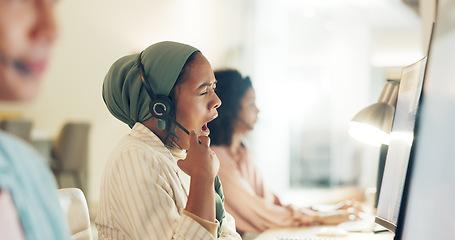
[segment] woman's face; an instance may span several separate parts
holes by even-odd
[[[217,108],[221,105],[221,102],[214,90],[216,82],[210,63],[207,60],[202,54],[197,54],[186,73],[186,79],[180,84],[176,86],[176,120],[188,130],[194,130],[199,135],[203,135],[208,136],[210,132],[206,124],[218,116]],[[178,128],[177,133],[179,146],[184,149],[188,149],[189,145],[189,136]]]
[[[0,100],[26,100],[34,97],[38,91],[42,75],[47,66],[51,48],[57,36],[56,24],[53,11],[54,4],[54,0],[0,0]]]
[[[258,118],[259,109],[256,105],[256,97],[255,92],[253,87],[250,87],[246,92],[243,98],[241,99],[240,104],[240,109],[238,113],[238,118],[235,125],[235,131],[240,132],[246,132],[252,130]]]

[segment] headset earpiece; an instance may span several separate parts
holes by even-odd
[[[163,130],[166,128],[166,124],[169,120],[173,121],[173,119],[171,115],[173,112],[173,106],[172,102],[168,97],[160,95],[158,95],[156,100],[152,100],[149,106],[149,110],[153,117],[157,118],[158,119],[157,126],[159,130]]]
[[[151,101],[150,106],[150,111],[153,117],[157,118],[158,119],[169,119],[173,111],[173,105],[171,101],[168,97],[162,96],[158,96],[158,98],[154,100]]]
[[[172,120],[171,113],[172,115],[173,109],[173,105],[171,101],[168,97],[164,96],[158,96],[158,99],[152,100],[149,106],[149,110],[153,117],[157,118],[158,119],[157,126],[159,130],[164,130],[166,127],[167,120]]]

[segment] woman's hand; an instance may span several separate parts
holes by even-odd
[[[320,212],[316,214],[315,219],[315,223],[317,223],[325,225],[335,225],[343,222],[350,221],[358,220],[360,219],[357,212],[352,212],[344,210],[335,210],[337,211],[329,212]]]
[[[346,210],[354,212],[364,212],[362,208],[362,206],[358,201],[352,200],[346,200],[337,204],[336,210]]]
[[[324,212],[314,211],[310,209],[305,208],[300,210],[301,214],[299,218],[300,226],[304,226],[314,224],[331,225],[335,225],[347,221],[359,220],[358,211],[352,211],[351,209],[347,210],[339,210]]]
[[[191,131],[189,148],[186,158],[177,162],[178,166],[186,173],[191,176],[190,187],[187,204],[185,209],[189,212],[194,214],[204,219],[212,222],[216,222],[216,219],[214,181],[219,169],[219,161],[214,152],[210,148],[210,139],[205,136],[198,137],[194,131]]]
[[[218,172],[220,164],[219,160],[214,152],[210,148],[210,138],[206,136],[199,136],[193,131],[191,131],[190,136],[190,144],[188,150],[187,157],[184,159],[177,162],[178,165],[182,170],[193,178],[205,179],[213,181]]]

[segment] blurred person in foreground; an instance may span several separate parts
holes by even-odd
[[[57,194],[57,186],[54,178],[46,162],[35,149],[20,139],[4,132],[0,131],[0,239],[11,239],[56,240],[69,239],[69,233],[60,206]],[[51,49],[57,36],[57,30],[54,15],[54,1],[46,0],[30,0],[26,1],[14,0],[0,0],[0,101],[16,102],[31,100],[37,95],[43,74],[47,67]]]
[[[220,169],[218,174],[223,185],[224,192],[226,197],[225,206],[235,219],[237,230],[240,234],[262,232],[270,228],[293,227],[315,224],[337,224],[345,221],[357,219],[356,209],[351,208],[354,202],[341,203],[337,211],[327,212],[320,212],[307,208],[297,208],[291,205],[284,205],[277,196],[264,185],[262,178],[254,164],[253,156],[243,141],[244,136],[253,129],[258,117],[259,110],[256,104],[255,90],[249,77],[242,77],[237,70],[228,69],[215,71],[215,77],[217,81],[217,94],[223,103],[218,109],[219,117],[207,125],[211,130],[212,148],[220,160]]]

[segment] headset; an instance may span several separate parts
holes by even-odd
[[[239,122],[245,126],[249,129],[251,130],[254,129],[254,125],[252,125],[248,123],[244,120],[241,118],[237,116],[234,118],[234,119]]]
[[[11,67],[18,72],[23,75],[26,76],[30,74],[31,74],[31,70],[23,63],[18,60],[7,57],[4,53],[0,51],[0,63],[7,67]]]
[[[142,81],[147,92],[151,99],[150,105],[149,106],[149,110],[153,117],[158,118],[158,128],[163,131],[165,127],[166,120],[172,121],[174,123],[180,128],[187,134],[190,135],[189,131],[174,119],[171,115],[174,111],[173,101],[168,96],[162,95],[156,95],[153,90],[149,83],[146,81],[146,77],[145,73],[144,68],[141,61],[142,51],[138,57],[138,68],[140,75]]]

